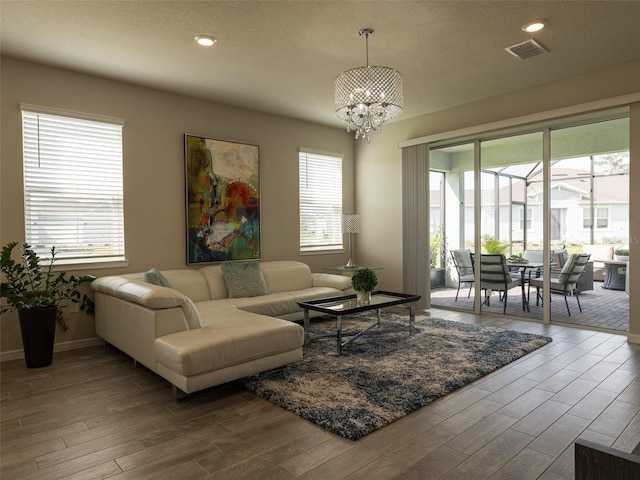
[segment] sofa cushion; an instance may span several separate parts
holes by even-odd
[[[237,262],[224,262],[221,266],[222,271],[230,299],[231,298],[254,297],[268,294],[268,292],[264,277],[260,269],[260,264],[256,261],[239,261]]]
[[[303,263],[295,261],[269,261],[261,264],[261,268],[267,285],[269,293],[273,293],[293,291],[313,287],[312,275],[309,266]]]
[[[187,324],[190,330],[198,329],[202,326],[201,323],[198,309],[194,303],[190,298],[185,296],[184,299],[185,300],[181,307],[184,313]]]
[[[209,299],[214,300],[228,298],[228,293],[220,263],[200,268],[199,272],[205,277],[209,292]]]
[[[189,329],[196,329],[201,327],[198,309],[192,300],[184,294],[174,289],[155,285],[143,281],[130,278],[123,276],[107,276],[98,278],[92,282],[92,288],[96,291],[138,304],[151,309],[167,309],[178,307],[183,310],[186,322]]]
[[[298,302],[303,301],[330,297],[340,295],[340,292],[330,287],[314,287],[288,292],[271,293],[267,295],[258,297],[231,298],[199,302],[196,305],[200,314],[200,319],[203,327],[208,325],[211,321],[215,322],[218,315],[226,315],[226,309],[231,308],[236,308],[249,312],[274,317],[279,317],[299,313],[302,319],[302,309],[298,306]]]
[[[595,262],[612,261],[614,253],[614,249],[613,245],[603,244],[597,244],[595,245],[583,245],[583,252],[591,254],[591,259]]]
[[[144,273],[144,281],[156,285],[171,288],[170,284],[166,278],[161,272],[154,268],[153,268]]]
[[[98,278],[92,282],[92,288],[97,291],[139,304],[149,308],[158,309],[177,307],[181,306],[187,297],[176,290],[147,283],[141,280],[135,280],[122,276],[108,276]]]
[[[338,290],[344,292],[351,287],[351,277],[332,274],[316,273],[312,273],[312,283],[313,287],[327,287]]]
[[[203,275],[198,270],[186,269],[176,269],[174,270],[163,270],[162,273],[174,289],[187,296],[195,302],[202,301],[210,299],[210,295],[207,281]]]

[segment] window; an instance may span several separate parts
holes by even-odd
[[[595,229],[600,229],[600,230],[609,228],[609,208],[605,207],[596,207],[594,210],[595,216],[594,221]],[[583,229],[589,229],[591,225],[590,216],[590,208],[583,208]]]
[[[342,156],[337,154],[322,153],[305,150],[299,152],[299,186],[300,220],[300,252],[309,252],[343,249],[343,239],[341,222],[342,210]]]
[[[527,230],[530,231],[532,230],[533,220],[533,209],[528,207],[527,210],[526,220]],[[519,223],[519,230],[522,231],[524,230],[524,220],[525,222],[524,213],[524,207],[519,208],[519,216],[520,214]]]
[[[445,173],[439,171],[429,170],[429,183],[430,193],[429,197],[430,213],[430,234],[433,235],[437,233],[441,227],[443,208],[445,204],[444,189]]]
[[[436,234],[437,230],[441,223],[440,207],[430,207],[430,234]]]
[[[23,124],[23,149],[25,224],[25,239],[40,256],[48,257],[52,246],[56,247],[57,257],[60,261],[103,260],[121,260],[124,256],[123,177],[122,168],[122,120],[81,118],[58,111],[29,106],[21,105]]]
[[[589,229],[591,225],[591,219],[590,208],[583,208],[583,229]]]
[[[609,208],[604,208],[599,207],[595,209],[595,223],[596,229],[609,229]]]

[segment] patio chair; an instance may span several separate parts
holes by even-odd
[[[522,259],[523,258],[531,262],[540,263],[544,262],[544,251],[542,250],[524,250],[522,255]]]
[[[566,249],[551,249],[551,256],[552,270],[557,269],[559,272],[566,263],[569,259],[569,254]],[[587,253],[589,252],[584,252]]]
[[[580,312],[582,312],[579,296],[579,292],[575,287],[590,258],[590,254],[572,254],[562,268],[557,277],[552,273],[549,279],[550,285],[550,289],[552,293],[560,293],[564,295],[565,302],[567,309],[568,315],[571,316],[567,295],[574,295],[576,299]],[[529,291],[532,286],[536,288],[536,306],[542,298],[541,291],[543,287],[543,276],[536,278],[531,278],[529,284]]]
[[[530,262],[537,263],[544,263],[544,251],[540,249],[537,250],[524,250],[522,257]],[[524,287],[527,287],[532,277],[538,278],[541,274],[541,268],[525,268],[522,276],[524,283]],[[527,292],[527,305],[530,298]]]
[[[498,291],[503,302],[503,314],[506,313],[506,309],[508,296],[508,291],[512,288],[518,286],[522,286],[522,280],[520,276],[514,277],[510,275],[509,267],[507,266],[506,257],[502,254],[482,254],[480,258],[480,276],[481,288],[485,293],[485,299],[483,303],[490,307],[490,297],[493,290]],[[523,289],[522,296],[523,306],[525,300]]]
[[[535,263],[542,263],[544,260],[543,250],[524,250],[522,254],[522,259]],[[530,277],[532,274],[539,277],[540,269],[534,269],[534,270],[524,267],[517,268],[517,272],[521,273],[525,272]],[[515,276],[513,271],[511,271],[512,276]],[[528,277],[524,279],[528,282]]]
[[[462,283],[469,283],[468,299],[470,296],[471,290],[475,280],[474,273],[474,269],[471,251],[469,250],[463,249],[461,250],[452,250],[450,251],[453,262],[457,272],[458,280],[458,286],[455,299],[457,301],[460,288]]]

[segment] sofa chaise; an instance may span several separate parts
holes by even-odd
[[[304,328],[292,320],[302,319],[304,314],[296,302],[352,293],[350,278],[342,275],[312,273],[306,264],[294,261],[246,262],[230,262],[193,269],[168,270],[100,277],[91,284],[95,294],[97,335],[170,382],[176,399],[179,395],[178,389],[187,394],[301,360],[304,337]]]

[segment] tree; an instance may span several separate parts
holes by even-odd
[[[629,152],[616,152],[613,153],[596,156],[594,163],[598,170],[608,174],[629,174]]]

